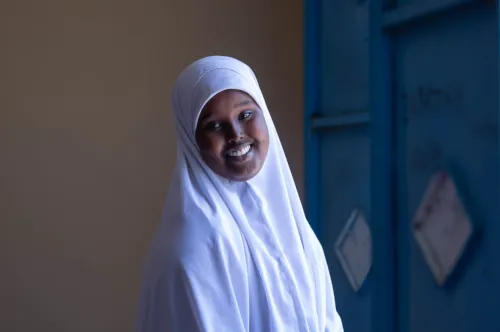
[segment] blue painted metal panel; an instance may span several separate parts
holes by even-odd
[[[406,331],[500,331],[500,321],[496,316],[500,307],[500,255],[497,242],[500,234],[499,211],[498,96],[498,17],[493,3],[480,2],[471,6],[452,10],[443,15],[402,27],[394,34],[394,47],[397,64],[396,69],[398,80],[397,92],[399,99],[397,112],[407,119],[400,138],[405,153],[401,155],[403,171],[400,175],[407,185],[399,194],[407,199],[407,216],[401,215],[398,221],[401,225],[408,225],[414,214],[432,175],[442,169],[450,173],[456,182],[460,195],[478,236],[469,246],[464,257],[446,285],[442,288],[437,285],[425,261],[421,250],[407,233],[406,236],[410,243],[405,259],[408,263],[404,276],[409,287],[408,297],[400,300],[410,303]]]
[[[371,285],[365,284],[357,293],[352,289],[344,272],[335,254],[335,240],[348,220],[351,213],[354,209],[360,209],[367,217],[370,213],[370,150],[369,131],[366,126],[338,128],[333,131],[323,131],[320,137],[320,150],[321,180],[323,184],[319,192],[319,203],[322,220],[321,231],[321,237],[334,285],[337,307],[344,321],[344,331],[370,331],[370,311],[371,305],[370,301]]]
[[[321,92],[320,112],[329,115],[336,114],[350,110],[356,110],[367,109],[369,92],[368,84],[368,1],[363,0],[341,1],[321,0],[320,14],[318,16],[321,29],[320,40],[321,49],[318,75],[319,83],[319,88]]]

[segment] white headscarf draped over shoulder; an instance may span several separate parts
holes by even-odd
[[[233,58],[220,56],[210,56],[194,62],[179,75],[173,90],[172,100],[178,144],[177,159],[159,228],[153,241],[148,258],[140,296],[137,332],[192,331],[234,332],[245,331],[343,331],[340,319],[336,311],[332,286],[323,251],[307,221],[280,141],[255,75],[247,65]],[[246,182],[232,182],[217,175],[202,161],[195,139],[196,124],[201,111],[210,99],[220,92],[231,89],[245,92],[254,99],[264,114],[269,133],[269,151],[262,170],[252,179]]]

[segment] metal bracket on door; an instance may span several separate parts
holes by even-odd
[[[367,110],[359,111],[344,112],[337,115],[328,115],[326,116],[318,113],[312,114],[310,124],[313,129],[317,130],[324,129],[331,129],[340,127],[360,125],[367,124],[370,120],[370,116]]]
[[[387,11],[382,17],[382,25],[384,29],[389,29],[396,28],[404,24],[419,20],[434,15],[441,14],[446,11],[477,2],[480,0],[439,0],[441,1],[433,0],[435,1],[423,2],[416,2],[412,4],[403,6],[399,8]]]

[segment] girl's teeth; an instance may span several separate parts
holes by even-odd
[[[232,151],[227,154],[232,157],[238,156],[242,156],[246,154],[250,149],[250,145],[248,145],[236,151]]]

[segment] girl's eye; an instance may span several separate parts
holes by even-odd
[[[251,111],[246,111],[242,113],[240,117],[241,119],[246,120],[244,119],[249,119],[253,114],[253,112]]]
[[[223,126],[219,123],[217,122],[210,122],[212,123],[208,123],[205,127],[206,130],[213,131],[217,131],[221,129],[222,127]]]

